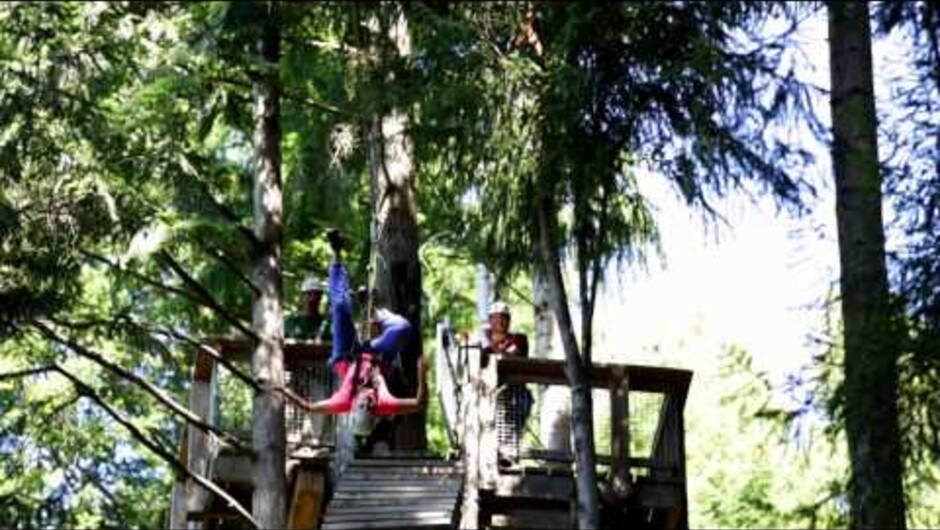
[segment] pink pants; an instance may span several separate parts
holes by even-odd
[[[378,415],[392,415],[400,413],[402,409],[402,402],[390,393],[379,369],[373,378],[373,368],[378,368],[377,364],[378,358],[370,353],[363,353],[359,361],[352,363],[345,359],[337,361],[334,365],[335,374],[343,380],[340,388],[326,401],[326,413],[331,414],[342,414],[350,411],[356,396],[354,386],[360,392],[369,392],[374,403],[373,414]],[[350,371],[350,363],[354,369]]]

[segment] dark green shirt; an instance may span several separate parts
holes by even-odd
[[[296,313],[286,316],[283,323],[283,330],[284,338],[328,341],[331,339],[329,321],[317,315],[309,315],[301,313]]]

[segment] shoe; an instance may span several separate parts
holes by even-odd
[[[342,235],[338,229],[334,228],[331,228],[326,231],[326,236],[331,248],[335,254],[339,254],[343,247],[345,243],[344,239]]]

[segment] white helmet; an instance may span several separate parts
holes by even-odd
[[[316,277],[311,275],[306,278],[303,282],[301,288],[301,292],[320,291],[324,291],[325,289],[323,282]]]
[[[488,314],[489,315],[499,314],[502,315],[510,316],[510,312],[509,307],[505,302],[500,301],[496,301],[489,307]]]

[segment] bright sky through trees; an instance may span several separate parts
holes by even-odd
[[[807,345],[807,336],[820,330],[823,313],[819,305],[831,285],[838,280],[838,248],[835,227],[835,201],[831,181],[831,160],[825,147],[808,136],[800,139],[816,156],[813,174],[806,177],[817,187],[818,197],[808,203],[812,212],[801,219],[776,210],[770,198],[760,197],[754,201],[739,194],[712,202],[729,224],[704,223],[699,212],[691,212],[663,178],[653,174],[640,174],[640,186],[657,208],[666,267],[652,258],[647,271],[627,271],[619,280],[613,266],[608,272],[608,282],[597,309],[596,335],[598,359],[611,356],[633,362],[679,365],[711,373],[725,345],[738,344],[752,353],[756,368],[768,370],[773,381],[781,383],[787,374],[808,363],[815,350]],[[795,56],[799,77],[825,89],[829,84],[827,36],[824,10],[803,22],[797,37],[803,52]],[[886,77],[904,66],[895,40],[875,39],[876,92],[880,112],[889,105]],[[828,102],[820,96],[814,104],[824,124],[829,122]],[[892,214],[885,205],[886,221]],[[886,152],[883,142],[880,150],[883,158]]]

